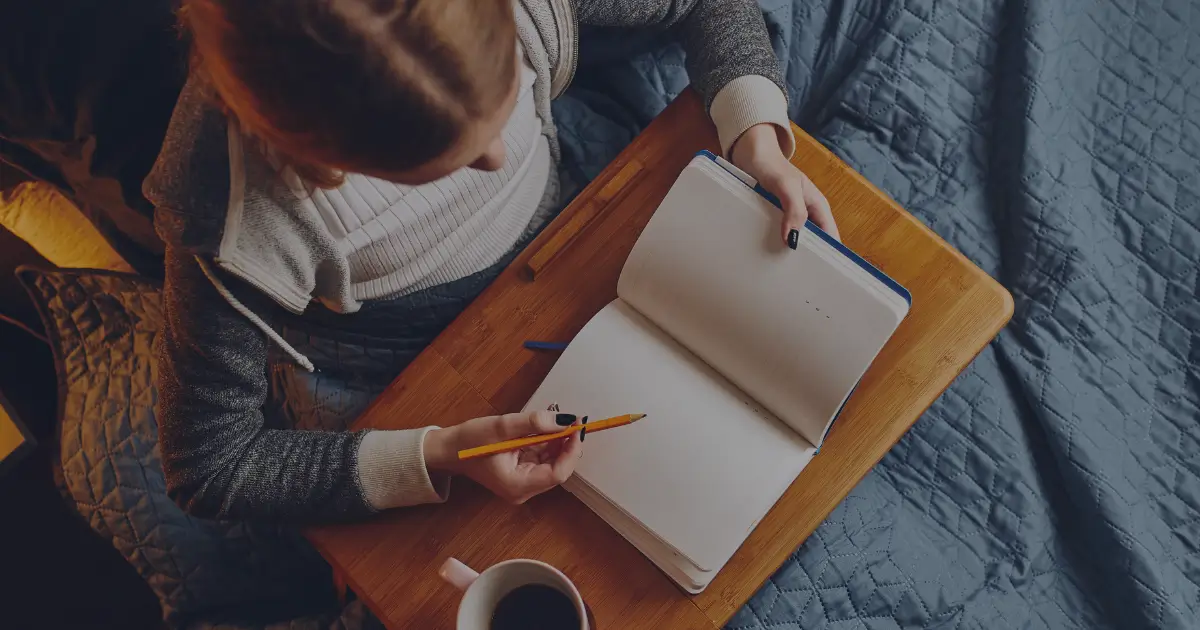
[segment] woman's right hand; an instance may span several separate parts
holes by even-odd
[[[424,447],[426,466],[431,473],[462,474],[482,485],[506,501],[519,504],[566,481],[573,473],[583,451],[578,432],[563,439],[518,450],[465,461],[458,460],[457,452],[461,450],[531,435],[558,432],[576,421],[573,416],[552,411],[536,411],[478,418],[451,427],[432,430],[426,435]]]

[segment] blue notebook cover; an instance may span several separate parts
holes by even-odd
[[[805,227],[819,238],[876,278],[884,286],[901,296],[911,308],[912,302],[911,293],[898,283],[880,270],[821,229],[811,221],[806,221]],[[704,157],[714,162],[738,181],[750,188],[772,204],[782,210],[782,205],[777,197],[758,184],[752,186],[738,173],[731,170],[729,163],[707,150],[703,150],[697,153],[697,157]],[[830,424],[830,430],[844,408],[845,401]],[[847,402],[857,388],[857,383],[847,397]],[[816,454],[820,452],[821,444],[817,444]],[[822,436],[822,445],[825,436]]]
[[[805,227],[811,232],[877,279],[885,286],[899,295],[911,306],[912,300],[910,292],[880,270],[821,229],[811,221],[806,221]],[[702,150],[695,155],[709,159],[728,172],[738,181],[746,185],[772,204],[782,210],[782,205],[777,197],[759,185],[749,186],[742,177],[730,170],[726,161],[707,150]]]

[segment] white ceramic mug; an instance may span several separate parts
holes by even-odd
[[[574,604],[580,620],[579,630],[596,630],[591,614],[576,586],[561,571],[546,563],[529,559],[515,559],[501,562],[479,573],[454,558],[448,558],[439,569],[439,574],[443,579],[463,592],[457,615],[457,630],[488,630],[495,608],[503,597],[518,587],[530,584],[539,584],[553,587],[568,597]]]

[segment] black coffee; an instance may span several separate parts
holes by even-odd
[[[555,588],[539,584],[529,584],[517,588],[505,595],[498,603],[492,615],[490,630],[579,630],[581,623],[573,600]]]

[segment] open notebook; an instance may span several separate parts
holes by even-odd
[[[584,458],[566,487],[689,593],[703,590],[819,449],[829,426],[862,375],[910,309],[908,292],[811,224],[802,232],[797,252],[785,248],[779,236],[780,211],[743,173],[708,152],[699,154],[683,171],[637,241],[618,280],[618,298],[595,315],[564,352],[525,409],[543,409],[555,401],[564,410],[598,419],[626,413],[646,413],[649,417],[630,426],[587,436]]]

